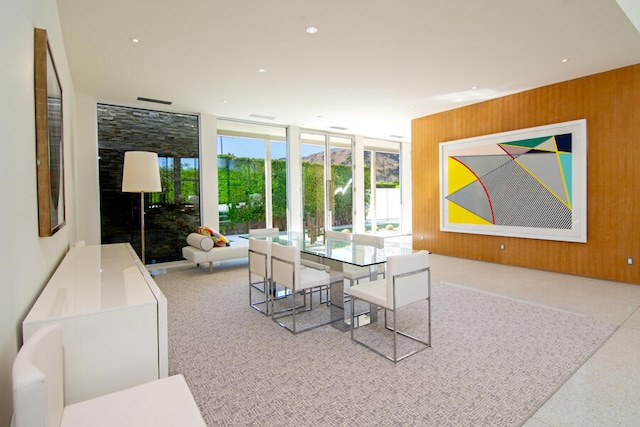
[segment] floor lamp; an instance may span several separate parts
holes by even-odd
[[[155,192],[162,192],[157,153],[140,151],[125,151],[123,172],[122,187],[122,192],[129,192],[140,193],[140,197],[141,249],[142,264],[146,264],[145,259],[145,243],[144,220],[145,211],[144,204],[144,193]]]

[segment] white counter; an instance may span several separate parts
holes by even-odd
[[[54,323],[62,325],[65,355],[65,403],[70,404],[114,391],[120,390],[168,375],[167,301],[129,244],[113,244],[71,248],[23,322],[23,333],[25,341],[41,326]]]

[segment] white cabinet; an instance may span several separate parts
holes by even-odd
[[[70,404],[167,376],[168,372],[168,350],[167,305],[166,299],[142,264],[130,245],[126,243],[105,245],[74,247],[68,252],[23,322],[24,341],[43,325],[60,324],[63,330],[65,365],[65,404]]]

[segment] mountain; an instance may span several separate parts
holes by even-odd
[[[376,182],[399,182],[399,154],[395,153],[380,152],[376,152]],[[331,158],[332,164],[346,165],[350,165],[352,160],[351,149],[335,148],[331,150]],[[302,158],[302,162],[323,163],[323,153],[315,153]],[[370,151],[366,150],[364,154],[365,165],[370,167]]]

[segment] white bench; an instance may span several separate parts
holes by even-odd
[[[197,265],[209,263],[209,273],[213,273],[213,262],[230,260],[248,257],[248,241],[243,241],[243,239],[239,239],[230,246],[224,246],[220,247],[209,245],[205,239],[211,240],[208,236],[204,236],[193,233],[186,238],[189,245],[182,248],[182,254],[184,258],[195,263]]]

